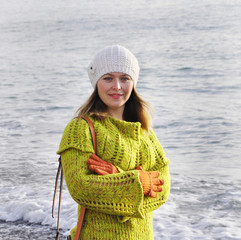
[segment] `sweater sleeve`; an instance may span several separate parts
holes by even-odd
[[[141,157],[140,162],[142,162],[142,166],[145,171],[156,171],[160,172],[160,176],[159,178],[164,180],[164,185],[161,187],[163,188],[162,192],[158,193],[157,198],[147,197],[149,196],[144,196],[144,199],[142,205],[143,212],[146,213],[154,210],[157,209],[168,200],[170,192],[170,185],[169,160],[166,156],[164,151],[153,130],[151,130],[149,137],[145,139],[144,143],[142,145],[140,157]]]
[[[97,175],[89,170],[87,161],[92,153],[94,153],[91,137],[87,123],[83,120],[73,119],[68,125],[65,130],[61,141],[59,151],[56,153],[61,154],[61,158],[65,180],[69,191],[73,199],[80,205],[93,210],[108,214],[122,216],[139,217],[144,218],[143,206],[142,208],[144,198],[141,184],[137,170],[121,172],[121,173],[102,176]],[[81,123],[77,123],[77,121],[81,121]]]

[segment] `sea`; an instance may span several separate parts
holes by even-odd
[[[170,161],[171,191],[169,201],[155,211],[153,223],[155,240],[241,240],[241,0],[124,0],[120,1],[74,0],[1,0],[0,15],[0,240],[20,240],[25,239],[42,240],[55,238],[56,218],[52,218],[51,213],[54,185],[58,162],[57,150],[65,127],[93,91],[86,70],[89,63],[96,52],[107,45],[120,44],[132,51],[139,61],[141,70],[137,90],[143,98],[152,104],[155,109],[153,123],[153,127]],[[60,222],[61,239],[65,239],[77,219],[77,205],[70,196],[64,182]]]

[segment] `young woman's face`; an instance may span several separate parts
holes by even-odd
[[[123,73],[117,72],[112,72],[114,73],[109,73],[104,75],[98,80],[97,85],[98,92],[99,96],[104,103],[105,103],[108,108],[109,111],[122,111],[123,114],[125,104],[126,102],[129,98],[133,89],[134,84],[133,81],[129,75]]]

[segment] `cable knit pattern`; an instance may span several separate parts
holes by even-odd
[[[90,117],[95,129],[97,144],[97,155],[102,159],[111,163],[118,168],[121,173],[102,176],[96,174],[90,171],[87,162],[89,158],[94,151],[88,124],[82,119],[73,119],[67,126],[65,130],[57,153],[61,155],[63,169],[66,183],[69,191],[74,200],[81,206],[86,207],[86,212],[80,236],[80,239],[97,240],[127,239],[134,240],[153,239],[153,231],[152,220],[153,210],[158,208],[167,201],[170,190],[170,179],[168,166],[169,162],[164,152],[152,129],[149,134],[141,128],[141,124],[123,121],[110,117],[104,120],[98,120]],[[159,171],[161,174],[160,178],[165,180],[162,193],[158,193],[158,198],[153,198],[144,196],[142,187],[136,167],[141,165],[145,171]],[[72,239],[75,236],[75,228],[71,232]]]
[[[136,58],[129,50],[122,46],[118,45],[112,45],[104,48],[99,51],[91,62],[88,68],[88,73],[91,83],[94,89],[99,78],[105,74],[113,72],[120,72],[128,74],[132,79],[134,83],[135,86],[136,84],[138,79],[139,73],[139,66],[138,62]]]

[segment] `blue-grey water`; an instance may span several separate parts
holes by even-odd
[[[91,58],[101,48],[114,42],[127,47],[139,58],[141,69],[137,91],[155,107],[155,116],[153,126],[159,139],[171,161],[170,168],[172,179],[172,188],[169,201],[154,213],[154,226],[155,240],[174,239],[241,239],[241,75],[241,2],[237,0],[196,0],[151,0],[122,1],[34,0],[9,0],[1,1],[0,14],[0,188],[0,239],[54,239],[56,220],[51,218],[51,203],[57,164],[57,149],[64,128],[74,115],[76,110],[87,98],[92,91],[86,72],[86,68]],[[76,216],[76,205],[64,188],[61,217],[61,239],[65,239],[71,227],[75,226]]]

